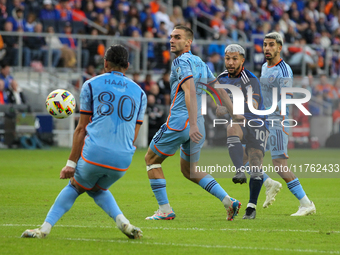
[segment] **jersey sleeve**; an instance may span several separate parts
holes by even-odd
[[[136,123],[141,125],[143,122],[146,108],[147,104],[147,99],[146,95],[142,90],[141,94],[141,98],[138,114]]]
[[[194,77],[193,76],[193,75],[191,66],[189,62],[189,60],[186,60],[180,59],[175,67],[175,72],[178,79],[179,85],[181,85],[187,80]]]
[[[80,113],[83,114],[87,114],[92,115],[93,113],[93,105],[92,92],[92,88],[90,84],[90,83],[85,82],[83,86],[82,87],[80,95]]]

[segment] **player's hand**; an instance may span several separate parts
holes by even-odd
[[[218,105],[216,109],[216,116],[218,117],[223,116],[228,113],[227,108],[224,106],[220,106]]]
[[[203,136],[202,135],[199,131],[198,126],[196,125],[194,126],[190,126],[189,136],[192,142],[197,143],[201,140]]]
[[[247,119],[242,115],[233,115],[232,118],[233,122],[242,122]]]
[[[75,168],[73,168],[69,166],[66,166],[61,170],[60,175],[60,179],[67,179],[73,177],[75,172]]]

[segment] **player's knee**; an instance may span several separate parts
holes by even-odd
[[[181,171],[184,177],[188,179],[190,179],[190,162],[188,165],[188,162],[183,159],[181,159]]]
[[[286,161],[287,163],[286,159],[281,158],[277,158],[272,160],[274,165],[277,166],[285,166],[287,165]]]
[[[240,137],[240,130],[235,126],[231,126],[229,125],[227,129],[227,135],[228,137],[232,136],[236,136]]]
[[[154,163],[153,162],[152,158],[153,159],[151,152],[150,154],[150,150],[148,150],[145,156],[145,161],[147,165]]]

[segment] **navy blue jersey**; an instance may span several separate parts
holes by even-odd
[[[226,70],[219,75],[217,79],[220,84],[227,84],[234,85],[242,90],[244,97],[244,115],[247,120],[261,119],[265,124],[267,126],[266,118],[267,120],[267,115],[257,115],[250,112],[248,105],[248,89],[252,89],[252,102],[255,109],[260,110],[265,110],[261,88],[260,83],[257,77],[247,69],[243,68],[238,77],[232,77],[234,78],[229,77],[228,71]],[[232,101],[232,95],[230,90],[226,89],[226,90]],[[262,122],[257,122],[260,123]]]

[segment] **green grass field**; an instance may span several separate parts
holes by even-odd
[[[241,220],[248,200],[248,185],[234,185],[229,177],[216,179],[231,196],[240,200],[243,204],[239,214],[233,222],[226,221],[226,213],[220,201],[209,194],[197,185],[190,182],[181,175],[179,167],[179,153],[163,162],[163,167],[167,181],[167,189],[170,202],[178,216],[172,221],[146,221],[144,217],[152,215],[158,206],[149,185],[144,162],[145,150],[137,150],[132,165],[124,177],[110,188],[121,209],[131,222],[143,230],[144,237],[140,240],[129,240],[115,227],[115,223],[85,194],[79,197],[70,211],[56,224],[51,233],[46,239],[21,239],[20,235],[25,229],[38,227],[44,220],[47,213],[55,198],[68,181],[59,179],[59,172],[65,164],[69,154],[69,149],[53,149],[49,150],[0,150],[0,254],[70,254],[74,255],[101,254],[253,254],[340,254],[340,178],[299,178],[309,198],[313,200],[317,208],[317,214],[304,217],[289,217],[298,210],[299,204],[281,179],[277,179],[283,184],[283,188],[277,196],[273,205],[266,209],[261,208],[265,198],[265,188],[261,191],[256,219],[251,221]],[[323,150],[291,150],[289,163],[298,165],[307,163],[324,164],[339,164],[340,150]],[[219,155],[224,155],[225,163],[231,163],[226,149]],[[269,163],[270,158],[266,156],[265,163]]]

